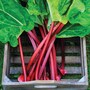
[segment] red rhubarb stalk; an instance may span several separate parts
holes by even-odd
[[[29,72],[28,78],[27,76],[27,78],[29,82],[32,75],[34,72],[35,67],[37,63],[37,59],[36,61]],[[31,42],[35,52],[35,49],[36,51],[37,46],[35,42],[31,36],[29,34],[28,36]],[[34,32],[35,34],[35,31]]]
[[[50,71],[51,76],[51,80],[55,80],[55,70],[54,63],[53,52],[52,54],[53,51],[51,49],[50,56],[50,69],[51,73]],[[53,47],[53,46],[52,45],[52,47]]]
[[[44,80],[46,80],[46,66],[44,69]]]
[[[50,54],[51,49],[52,49],[53,44],[55,40],[55,37],[52,37],[52,40],[49,42],[52,43],[48,45],[50,45],[48,49],[45,57],[43,61],[43,63],[40,70],[39,74],[39,78],[40,78],[42,74],[46,64]],[[37,77],[36,78],[37,80]]]
[[[39,28],[42,38],[44,39],[44,38],[46,34],[45,35],[43,29],[40,25]]]
[[[61,68],[63,68],[64,70],[65,64],[65,48],[64,43],[64,39],[61,39],[61,47],[62,51],[61,49],[62,53],[62,61]]]
[[[57,34],[61,31],[64,26],[64,24],[62,23],[60,23],[58,29],[54,32]]]
[[[37,46],[35,42],[32,37],[28,34],[28,36],[34,49],[34,52],[36,50]]]
[[[64,43],[64,39],[61,39],[61,45],[62,57],[62,61],[60,69],[59,69],[62,75],[65,75],[66,72],[65,67],[65,48]]]
[[[19,36],[18,40],[19,44],[20,56],[21,60],[20,58],[22,64],[22,68],[24,76],[24,81],[26,81],[27,77],[25,65],[23,52],[22,47],[21,40]],[[19,79],[18,78],[18,80],[19,80]],[[21,81],[21,80],[20,79],[20,81]]]
[[[28,33],[36,42],[36,44],[37,42],[39,46],[40,42],[36,36],[31,32],[33,31],[29,31]]]
[[[36,57],[44,44],[47,38],[47,35],[44,39],[39,45],[30,59],[28,64],[27,67],[27,71],[29,71],[30,67],[35,60]]]
[[[53,60],[54,64],[53,62],[54,66],[55,76],[55,80],[58,74],[57,69],[57,65],[56,56],[56,52],[54,44],[52,49],[53,51],[52,50],[53,54],[53,58],[54,62]]]
[[[51,76],[52,79],[54,79],[54,76],[53,75],[55,74],[53,72],[55,71],[56,79],[58,78],[58,73],[57,72],[56,52],[55,52],[55,47],[53,46],[53,55],[54,57],[52,58],[52,56],[50,52],[50,58],[52,61],[50,61],[51,62],[51,65],[50,66],[51,66],[51,72],[52,74],[51,74],[52,76]],[[59,26],[56,32],[54,31],[55,33],[58,33],[63,28],[64,25],[60,23],[58,24],[57,25],[54,29],[59,25]],[[43,68],[41,66],[40,73],[39,73],[39,78],[40,77],[43,71]],[[53,63],[53,60],[54,60],[54,63]],[[53,68],[53,66],[55,67]],[[54,69],[52,70],[52,68]],[[43,66],[43,63],[42,66]],[[53,58],[55,58],[53,59]],[[46,67],[44,66],[44,67]],[[44,62],[43,62],[44,63]]]
[[[34,49],[34,52],[36,50],[37,46],[35,42],[31,36],[27,33],[32,45]],[[34,66],[33,64],[32,71],[31,69],[30,74],[27,78],[27,80],[30,80],[30,77],[32,74],[36,64]],[[21,78],[22,76],[22,80],[19,81],[23,81],[24,75],[20,75],[19,80],[20,78],[21,80],[20,76]]]
[[[37,55],[43,46],[48,37],[48,33],[46,36],[39,45],[30,59],[27,67],[27,72],[34,61]],[[57,28],[55,27],[53,32],[54,34],[56,29],[57,31],[57,29],[60,24],[60,22],[57,26],[56,24]]]
[[[38,37],[36,33],[35,29],[33,29],[32,32],[35,36],[38,40]]]
[[[43,27],[45,26],[41,27],[43,26],[39,26],[40,34],[41,32],[42,39],[44,39],[44,37],[45,37],[47,33],[45,28]],[[45,81],[47,76],[46,73],[46,66],[44,69],[44,79]]]
[[[35,73],[34,71],[31,77],[31,81],[34,80],[35,80]]]
[[[35,68],[38,62],[38,60],[40,56],[41,52],[40,52],[39,56],[35,59],[37,60],[35,61],[33,66],[32,66],[31,70],[29,70],[28,80],[30,80],[30,79],[32,75],[35,71]]]
[[[53,29],[54,25],[54,22],[52,22],[50,30],[48,34],[48,37],[43,48],[40,58],[37,65],[36,72],[36,80],[38,80],[39,76],[38,78],[38,73],[40,66],[42,60],[45,53],[47,47],[52,34]]]
[[[35,67],[37,63],[36,61],[35,64],[34,64],[29,72],[29,74],[27,78],[28,81],[32,80],[31,79],[32,74],[34,73]]]
[[[54,71],[55,73],[54,68],[53,55],[52,51],[51,49],[50,56],[50,60],[49,58],[50,62],[50,65],[51,77],[52,80],[55,80],[55,75]],[[46,31],[44,27],[44,25],[42,29],[42,27],[39,27],[39,29],[43,38],[43,40],[46,35]],[[40,74],[39,77],[40,79]],[[44,32],[43,33],[43,31],[44,31]],[[47,59],[48,61],[48,58]]]

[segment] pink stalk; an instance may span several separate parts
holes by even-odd
[[[35,52],[35,49],[36,51],[37,46],[35,42],[32,37],[28,34],[28,36],[31,42]]]
[[[40,59],[39,60],[37,67],[39,67],[42,59],[44,55],[49,42],[49,40],[50,40],[53,29],[54,25],[54,21],[51,25],[50,31],[48,35],[48,37],[43,48]],[[37,72],[38,70],[40,68],[37,68]],[[37,73],[36,72],[36,74],[37,74]]]
[[[26,81],[27,77],[25,65],[23,52],[22,47],[21,40],[19,36],[18,40],[19,44],[20,56],[21,60],[20,58],[22,64],[22,68],[24,76],[24,81]],[[19,79],[18,78],[18,80],[19,80]]]
[[[32,31],[32,32],[35,36],[37,39],[38,37],[36,33],[34,28]]]
[[[44,39],[39,45],[30,59],[28,64],[27,67],[27,71],[29,71],[30,67],[35,60],[36,56],[37,56],[44,44],[48,36],[47,35]]]
[[[54,44],[53,46],[53,52],[52,50],[53,54],[53,59],[54,57],[53,61],[54,59],[53,63],[54,61],[54,66],[55,76],[55,80],[58,74],[57,69],[57,65],[56,56],[56,52]]]
[[[39,28],[42,38],[43,38],[43,40],[46,35],[47,34],[45,29],[44,26],[42,27],[43,26],[39,26]],[[47,78],[46,73],[46,66],[44,69],[44,73],[43,71],[44,75],[44,80],[46,80],[46,76]]]
[[[47,75],[46,80],[50,80],[48,76]]]
[[[42,27],[43,27],[43,31],[46,37],[47,33],[48,33],[46,28],[44,24]]]
[[[58,28],[55,32],[57,34],[61,31],[64,26],[63,22],[62,24],[61,22]]]
[[[32,32],[33,31],[29,31],[28,33],[38,44],[39,46],[40,42],[37,38]]]
[[[50,69],[51,67],[51,74],[52,72],[51,77],[53,79],[54,79],[54,75],[53,77],[54,73],[53,73],[55,70],[56,78],[58,77],[57,68],[56,55],[55,51],[55,47],[53,47],[53,54],[54,58],[53,60],[52,55],[50,52],[50,60],[51,60],[53,61],[49,61],[51,62]],[[60,31],[64,25],[60,23],[59,24],[58,23],[54,29],[57,27],[59,26],[57,25],[60,25],[56,32],[54,31],[56,33]],[[39,79],[40,78],[42,73],[43,73],[43,68],[41,67],[39,75]],[[54,59],[54,63],[53,62]],[[40,31],[41,31],[41,30],[40,29]],[[43,35],[43,37],[44,37],[44,36]],[[43,61],[43,63],[44,63],[44,62]],[[43,64],[42,65],[43,67]],[[44,67],[45,67],[45,66],[44,65]],[[53,66],[54,66],[54,67],[53,68]],[[54,70],[54,71],[53,72],[53,70]]]
[[[64,70],[65,64],[65,48],[64,43],[64,39],[61,39],[61,45],[62,43],[61,47],[62,51],[61,49],[62,53],[62,63],[61,68],[63,68]]]
[[[37,48],[37,46],[34,40],[33,39],[28,33],[27,33],[35,52],[36,49]],[[30,77],[32,74],[35,67],[35,66],[37,64],[33,65],[31,72],[30,72],[30,75],[27,77],[27,80],[30,80]],[[25,77],[23,75],[21,75],[22,76],[22,79]],[[22,80],[23,81],[23,80]]]
[[[31,42],[35,52],[35,49],[36,51],[37,46],[35,42],[31,36],[29,34],[28,36]],[[32,68],[28,76],[28,80],[30,80],[31,75],[32,75],[34,70],[37,63],[37,60],[32,67]],[[35,33],[35,32],[34,31],[34,33]]]
[[[31,77],[31,81],[35,79],[35,73],[34,71]]]
[[[35,67],[37,63],[36,61],[35,63],[32,67],[27,78],[28,81],[32,80],[31,79],[32,74],[34,73]]]
[[[61,39],[61,47],[62,55],[62,59],[61,68],[59,69],[62,75],[65,75],[66,74],[65,65],[65,48],[64,43],[64,39]]]
[[[46,80],[46,66],[44,69],[44,80]]]
[[[27,67],[27,72],[34,61],[37,55],[43,46],[46,41],[48,37],[48,33],[46,36],[39,45],[30,59]],[[60,24],[61,23],[57,24],[53,30],[53,33],[55,33],[55,32]],[[56,26],[57,26],[57,27],[56,28]]]
[[[51,74],[50,72],[51,76],[51,80],[55,80],[55,71],[56,73],[54,65],[54,60],[52,51],[51,49],[50,56],[50,68]],[[53,47],[53,46],[52,45],[52,47]]]
[[[53,41],[49,43],[51,43],[48,49],[45,57],[43,61],[43,63],[41,67],[41,69],[39,73],[39,78],[40,78],[42,74],[46,64],[49,57],[50,52],[52,48],[53,44],[55,40],[55,36],[54,38],[53,36],[51,41]],[[37,75],[36,78],[37,80]]]
[[[52,51],[51,49],[50,56],[50,65],[51,77],[52,80],[55,80],[55,74],[54,71],[55,73],[54,68],[53,56]],[[46,35],[46,31],[44,25],[42,29],[42,27],[39,27],[39,29],[43,38],[43,40]],[[40,74],[39,77],[40,79]],[[43,33],[43,31],[44,31],[44,32]],[[47,57],[47,59],[48,59],[48,58]],[[40,68],[40,70],[41,70],[41,69]]]
[[[30,71],[29,72],[28,79],[29,81],[31,77],[34,72],[36,66],[38,62],[41,52],[40,53],[38,57],[37,57],[35,62]]]
[[[38,80],[39,76],[38,78],[38,73],[40,66],[42,60],[44,55],[45,55],[45,52],[47,47],[52,34],[53,29],[54,25],[54,22],[52,22],[50,30],[48,34],[48,37],[46,41],[42,51],[41,56],[37,65],[36,72],[36,80]]]
[[[44,34],[44,32],[41,26],[39,26],[39,29],[42,37],[44,40],[44,38],[46,34]]]

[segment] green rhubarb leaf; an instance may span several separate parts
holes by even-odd
[[[68,10],[72,2],[72,0],[59,0],[59,3],[58,10],[60,14],[61,15],[67,14],[66,13]]]
[[[0,29],[0,41],[4,43],[8,42],[9,41],[11,46],[15,47],[15,45],[16,47],[18,43],[17,38],[18,37],[20,36],[23,31],[21,30],[19,29],[21,28],[16,27],[12,27],[12,28],[7,25],[3,24],[1,28]],[[0,25],[1,27],[1,23]],[[5,27],[4,28],[4,26],[5,26]],[[2,28],[3,28],[3,29],[2,30]]]
[[[40,9],[39,5],[34,1],[36,0],[28,0],[28,5],[27,9],[33,22],[36,22],[34,23],[42,25],[42,22],[41,22],[39,17],[37,16],[41,15]]]
[[[22,30],[25,30],[27,32],[33,29],[35,25],[33,20],[32,22],[31,18],[30,20],[29,18],[30,21],[27,25],[29,26],[24,26],[23,25]]]
[[[86,27],[90,25],[90,0],[82,0],[83,4],[84,2],[85,8],[85,9],[83,13],[80,13],[82,14],[78,17],[77,22],[84,26],[86,26]]]
[[[36,23],[40,25],[43,25],[43,22],[45,20],[45,16],[47,16],[48,15],[48,11],[47,11],[47,4],[45,0],[29,0],[29,2],[28,2],[29,4],[28,5],[30,8],[28,8],[30,12],[31,11],[30,14],[33,12],[33,15],[35,15],[36,18],[36,20],[34,20],[35,22]],[[32,2],[33,2],[33,5],[32,5]],[[33,7],[31,8],[31,6]],[[31,5],[30,5],[31,4]],[[33,9],[32,9],[33,8]]]
[[[64,14],[67,12],[72,0],[47,0],[48,6],[49,6],[50,14],[53,22],[54,21],[59,21],[65,24],[66,24],[68,20],[67,19],[66,15]]]
[[[89,34],[90,32],[90,26],[86,27],[82,26],[78,24],[73,24],[75,25],[70,24],[68,25],[66,25],[59,34],[58,33],[56,37],[59,38],[64,38],[75,37],[80,36],[78,37],[83,37]]]
[[[34,0],[28,0],[28,10],[30,15],[40,15],[40,9],[38,5],[36,4]]]
[[[38,5],[40,13],[40,16],[44,16],[47,15],[48,11],[47,13],[47,6],[48,8],[46,0],[35,0],[35,3]]]
[[[4,43],[9,42],[10,42],[11,45],[15,47],[15,45],[16,47],[18,43],[17,42],[18,37],[21,35],[24,30],[22,29],[25,28],[27,32],[28,28],[29,30],[33,28],[34,27],[33,24],[32,24],[32,28],[29,29],[29,27],[31,27],[30,23],[34,23],[32,22],[34,21],[29,21],[30,17],[30,16],[27,10],[20,5],[16,0],[8,0],[10,1],[4,0],[0,0],[0,41]]]
[[[80,36],[78,37],[83,37],[89,34],[90,32],[90,19],[89,21],[90,15],[90,0],[73,0],[72,3],[69,8],[66,14],[66,16],[68,19],[70,23],[70,24],[65,25],[65,26],[60,33],[55,36],[58,38],[64,38],[75,37]]]
[[[90,18],[89,20],[90,16],[90,0],[73,0],[73,1],[72,5],[71,5],[67,15],[69,19],[69,22],[73,24],[77,23],[78,24],[82,24],[80,25],[86,26],[90,25]]]

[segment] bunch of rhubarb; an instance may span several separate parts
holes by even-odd
[[[90,19],[89,21],[90,15],[90,0],[9,0],[9,2],[5,0],[0,0],[0,41],[4,43],[5,43],[9,42],[12,47],[16,47],[17,45],[19,46],[21,62],[22,64],[22,69],[23,73],[19,76],[18,81],[22,81],[41,80],[59,80],[61,79],[63,75],[65,75],[67,71],[65,69],[65,47],[64,45],[65,39],[62,38],[79,37],[83,37],[88,34],[90,33]],[[23,53],[21,37],[19,36],[24,32],[26,32],[29,39],[33,47],[34,51],[28,63],[28,65],[25,65],[24,55]],[[56,55],[57,48],[55,44],[56,38],[61,38],[61,48],[62,54],[61,66],[60,66],[57,64]],[[40,36],[38,36],[37,33],[38,31],[40,34]]]

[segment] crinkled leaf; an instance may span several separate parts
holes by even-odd
[[[47,15],[48,11],[47,13],[47,4],[46,0],[35,0],[35,2],[39,7],[40,12],[41,14],[39,15],[43,16]]]
[[[48,10],[48,6],[46,0],[35,0],[35,4],[37,4],[39,8],[40,13],[38,17],[37,16],[37,21],[35,21],[39,23],[37,24],[43,25],[43,21],[46,19],[49,12]]]
[[[82,0],[85,6],[85,10],[82,14],[81,12],[81,15],[78,17],[77,22],[84,26],[89,26],[90,24],[90,0]]]
[[[59,21],[65,24],[67,23],[67,18],[64,14],[68,9],[71,3],[71,0],[47,0],[48,6],[49,6],[50,14],[53,22],[54,21]]]
[[[30,16],[26,9],[24,8],[19,4],[17,4],[19,3],[15,1],[17,0],[8,0],[10,1],[6,0],[0,0],[0,41],[4,43],[9,42],[11,42],[9,43],[13,46],[15,46],[19,43],[17,43],[17,39],[21,34],[24,30],[22,30],[23,26],[27,31],[28,27],[29,29],[30,23],[33,23],[33,21],[29,21],[30,17]],[[33,26],[32,27],[33,29]]]
[[[36,16],[35,24],[36,23],[40,25],[44,24],[43,23],[43,19],[39,16]]]
[[[59,0],[59,3],[58,10],[60,14],[61,15],[67,14],[66,13],[68,10],[72,2],[72,0]]]
[[[84,26],[88,25],[90,22],[90,20],[87,19],[90,18],[90,9],[89,11],[90,7],[90,0],[85,4],[83,1],[85,0],[73,0],[73,1],[72,5],[71,5],[69,10],[67,14],[67,16],[69,19],[70,23],[74,24],[77,23],[78,23]],[[88,2],[89,4],[89,8],[87,8]]]
[[[30,15],[40,15],[40,9],[38,5],[36,4],[34,0],[28,0],[28,10]]]
[[[33,29],[35,24],[34,23],[31,19],[29,19],[30,21],[28,24],[28,26],[24,26],[23,25],[22,30],[28,31],[27,32]]]
[[[62,30],[56,37],[59,38],[64,38],[75,37],[80,36],[78,37],[83,37],[89,34],[90,32],[90,26],[86,27],[82,26],[78,24],[73,24],[75,25],[68,24],[70,25],[66,25]]]
[[[40,10],[39,5],[35,3],[35,0],[28,0],[28,4],[27,9],[30,15],[31,19],[33,19],[33,23],[34,22],[38,24],[42,24],[38,16],[41,14]]]
[[[4,24],[3,25],[3,26],[7,26],[6,27],[2,29],[0,27],[0,40],[1,42],[6,43],[8,40],[10,42],[11,46],[15,47],[18,43],[17,38],[20,36],[18,35],[22,35],[20,34],[24,31],[19,29],[21,28],[16,27],[12,27],[12,28]],[[1,24],[0,23],[0,25],[1,25]]]
[[[35,19],[34,22],[41,25],[43,24],[44,16],[48,14],[47,13],[45,6],[44,0],[28,0],[28,7],[27,8],[30,15],[34,15],[32,16],[36,18]]]
[[[77,36],[81,37],[85,37],[84,36],[90,33],[90,19],[89,21],[90,15],[90,7],[89,9],[90,5],[90,0],[73,0],[71,4],[66,12],[67,12],[66,15],[67,18],[71,24],[70,25],[66,25],[62,30],[57,36],[59,38],[76,37]],[[62,11],[61,11],[62,13],[64,12]]]
[[[69,17],[69,21],[71,24],[70,25],[66,25],[62,30],[57,36],[57,38],[62,38],[75,37],[80,36],[78,37],[83,37],[89,34],[90,32],[90,18],[89,20],[90,16],[90,0],[73,0],[73,1],[67,13],[68,19]]]

